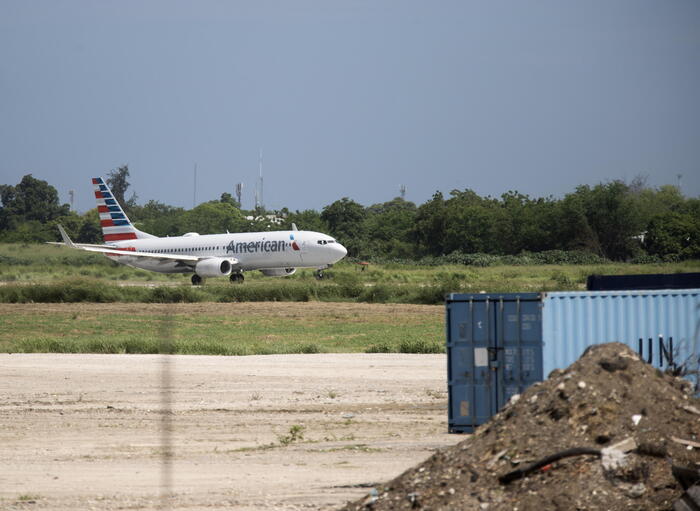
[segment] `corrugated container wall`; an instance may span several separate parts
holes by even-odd
[[[657,365],[658,336],[663,336],[665,340],[673,336],[675,359],[679,364],[692,358],[696,361],[700,352],[700,289],[682,290],[570,292],[554,292],[545,294],[542,299],[543,371],[545,379],[554,368],[564,368],[576,361],[587,347],[595,344],[618,341],[628,345],[637,351],[639,339],[643,339],[646,351],[648,339],[652,338],[655,352],[654,365]]]
[[[446,322],[447,332],[449,431],[454,432],[470,432],[488,420],[515,394],[523,392],[530,384],[543,380],[542,365],[541,295],[533,293],[517,295],[453,294],[448,296],[446,302]]]
[[[541,294],[452,294],[446,298],[448,376],[449,428],[450,432],[470,432],[485,422],[502,407],[513,394],[522,392],[528,385],[547,377],[552,370],[565,368],[577,360],[588,346],[610,342],[622,342],[638,352],[639,338],[643,340],[643,356],[657,367],[665,369],[671,364],[667,357],[662,358],[659,337],[663,338],[663,350],[673,351],[673,361],[678,365],[685,363],[690,370],[697,370],[700,353],[700,289],[637,291],[556,292]],[[697,384],[697,373],[689,376]],[[673,350],[669,348],[673,337]]]

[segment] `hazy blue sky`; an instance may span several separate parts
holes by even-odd
[[[696,0],[482,1],[154,1],[67,1],[0,0],[0,183],[16,184],[26,172],[51,182],[67,202],[67,190],[75,189],[78,210],[94,207],[89,179],[128,162],[133,186],[141,202],[151,199],[191,208],[194,162],[198,162],[198,202],[213,199],[244,181],[244,207],[251,207],[260,147],[264,149],[265,203],[268,208],[318,209],[345,195],[367,205],[397,197],[400,183],[407,185],[407,198],[421,204],[436,191],[470,188],[481,194],[499,195],[512,188],[534,196],[561,196],[578,185],[649,174],[649,185],[676,184],[680,172],[685,195],[700,196],[700,2]]]

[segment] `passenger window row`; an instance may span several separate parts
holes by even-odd
[[[219,246],[214,246],[212,247],[193,247],[189,249],[179,248],[168,249],[156,250],[145,250],[145,252],[150,253],[179,253],[199,251],[208,250],[221,250],[225,247]]]

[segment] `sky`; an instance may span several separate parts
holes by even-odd
[[[513,189],[535,197],[560,197],[581,185],[646,176],[649,186],[679,185],[686,196],[700,196],[700,2],[693,0],[634,0],[342,1],[326,0],[186,1],[168,0],[76,1],[0,0],[0,184],[16,184],[28,173],[55,186],[64,202],[73,189],[78,212],[94,207],[90,179],[127,163],[139,204],[152,199],[187,208],[243,185],[243,208],[252,208],[261,148],[263,153],[264,203],[268,209],[318,209],[346,196],[366,206],[395,198],[404,184],[407,199],[422,204],[438,191],[470,189],[494,197]]]

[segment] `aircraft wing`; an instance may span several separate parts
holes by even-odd
[[[73,243],[61,225],[57,225],[64,241],[62,243],[58,242],[49,242],[50,244],[66,246],[91,252],[101,253],[110,256],[124,256],[163,261],[176,261],[181,262],[189,266],[195,265],[198,261],[211,258],[213,256],[206,256],[202,257],[189,255],[142,252],[131,249],[123,249],[102,245],[80,244]],[[239,263],[237,258],[227,258],[235,268]]]
[[[157,253],[141,252],[132,250],[113,248],[106,246],[96,247],[98,246],[76,246],[72,248],[79,248],[87,251],[101,253],[108,255],[125,256],[164,260],[178,261],[194,263],[202,259],[206,259],[206,257],[202,257],[187,255],[181,255]]]
[[[71,241],[71,243],[59,242],[45,242],[46,244],[50,244],[60,246],[68,246],[71,248],[84,248],[88,247],[101,248],[110,248],[109,246],[102,244],[93,244],[75,243]]]

